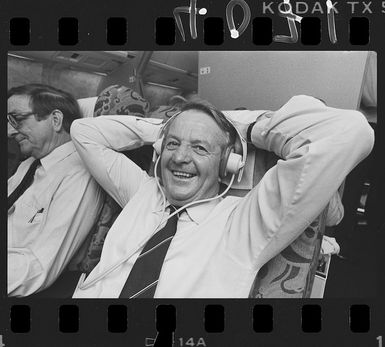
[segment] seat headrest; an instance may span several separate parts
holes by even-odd
[[[103,115],[130,115],[138,117],[146,117],[150,109],[150,103],[138,93],[132,89],[121,85],[112,85],[103,90],[98,97],[95,105],[94,114],[94,118]]]
[[[149,102],[143,98],[136,92],[130,88],[119,85],[112,85],[102,91],[99,96],[78,99],[78,103],[80,107],[83,117],[97,117],[103,115],[131,115],[139,117],[147,117],[150,107]]]
[[[98,98],[97,96],[95,97],[82,98],[77,100],[80,108],[81,113],[84,118],[93,117],[95,105]]]

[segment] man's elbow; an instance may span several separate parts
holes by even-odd
[[[329,123],[327,136],[332,142],[334,150],[344,158],[354,157],[354,160],[361,161],[370,154],[374,144],[374,132],[364,115],[360,111],[352,110],[334,109],[332,123]]]
[[[84,134],[84,130],[86,126],[85,124],[87,120],[88,119],[77,119],[73,121],[70,128],[70,134],[73,141],[77,142],[78,139]]]
[[[362,157],[367,157],[372,150],[374,145],[374,132],[372,128],[369,124],[365,116],[361,112],[357,111],[351,111],[349,119],[349,127],[352,131],[352,135],[351,137],[352,143],[356,148],[360,150]]]
[[[85,150],[87,145],[94,142],[98,135],[95,131],[93,124],[89,124],[95,119],[91,118],[83,119],[78,119],[73,121],[70,129],[70,135],[73,142],[76,148],[79,153]]]

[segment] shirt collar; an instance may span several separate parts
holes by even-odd
[[[204,221],[204,220],[211,212],[215,207],[222,199],[223,198],[220,198],[213,200],[188,207],[186,209],[187,214],[190,219],[197,224],[199,224]],[[185,215],[181,214],[181,219],[183,219]],[[167,202],[167,206],[168,208],[171,204]]]
[[[41,164],[43,168],[47,171],[55,165],[76,151],[76,150],[72,142],[73,141],[69,141],[56,148],[47,155],[44,157],[40,159]]]

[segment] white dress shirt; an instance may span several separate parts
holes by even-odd
[[[20,197],[8,211],[8,296],[26,296],[43,289],[52,284],[66,266],[85,239],[99,214],[103,200],[103,193],[99,186],[86,169],[80,159],[72,142],[70,141],[58,147],[46,156],[40,160],[42,164],[36,170],[33,183]],[[16,172],[8,181],[8,197],[23,179],[34,158],[31,157],[21,163]]]
[[[369,154],[373,145],[373,132],[363,115],[357,111],[336,109],[325,106],[320,100],[307,96],[296,96],[277,111],[263,114],[256,112],[257,121],[251,133],[252,142],[256,147],[275,152],[281,159],[244,198],[227,197],[187,208],[187,212],[179,219],[177,229],[166,256],[155,293],[155,298],[240,298],[248,296],[257,271],[269,260],[295,240],[325,207],[351,169]],[[94,119],[81,119],[74,122],[71,131],[74,143],[81,157],[93,175],[109,194],[124,208],[107,235],[99,263],[85,280],[81,278],[74,294],[74,298],[118,298],[134,263],[148,239],[165,224],[167,213],[163,213],[164,207],[162,197],[155,180],[119,152],[156,141],[159,131],[159,120],[119,116],[107,116]]]

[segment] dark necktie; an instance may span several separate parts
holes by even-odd
[[[138,298],[153,298],[154,296],[161,270],[165,257],[171,242],[176,232],[178,218],[177,214],[167,220],[166,225],[149,239],[135,263],[124,286],[120,295],[120,298],[129,298],[133,297]],[[178,208],[171,206],[171,212],[175,211]]]
[[[8,209],[13,205],[22,194],[26,191],[28,187],[32,184],[35,172],[37,168],[40,164],[40,160],[36,159],[31,165],[20,183],[8,198]]]

